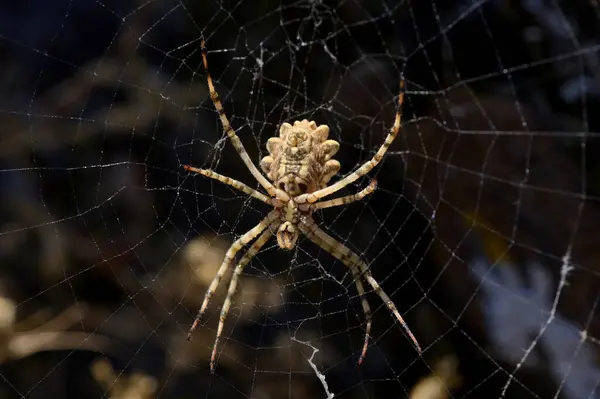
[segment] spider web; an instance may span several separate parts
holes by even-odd
[[[596,1],[393,1],[158,1],[28,0],[0,5],[1,98],[0,177],[3,210],[0,220],[0,397],[7,398],[69,397],[144,398],[227,397],[254,398],[304,397],[515,398],[600,398],[599,338],[599,218],[598,108],[600,104],[600,10]],[[341,262],[303,238],[292,252],[282,251],[272,239],[245,268],[219,345],[215,375],[209,372],[209,360],[230,273],[226,275],[191,343],[185,335],[230,244],[265,216],[270,207],[214,180],[184,172],[185,163],[212,170],[259,188],[224,134],[209,96],[199,47],[202,39],[207,42],[209,67],[228,116],[254,163],[266,154],[265,144],[283,122],[306,119],[330,126],[330,138],[340,142],[341,177],[372,157],[393,123],[400,78],[407,80],[402,129],[380,166],[336,195],[358,192],[375,176],[379,189],[361,202],[316,213],[317,223],[363,258],[425,349],[420,356],[377,295],[367,293],[373,312],[373,328],[365,362],[357,367],[366,322],[351,274]]]

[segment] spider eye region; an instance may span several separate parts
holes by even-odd
[[[295,225],[288,221],[282,224],[279,228],[276,235],[278,244],[282,249],[290,250],[294,248],[298,239],[299,235],[298,229]]]

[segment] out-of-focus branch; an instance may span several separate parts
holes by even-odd
[[[116,374],[110,363],[104,359],[98,359],[92,364],[91,371],[94,378],[100,384],[109,392],[109,399],[149,399],[153,398],[158,386],[156,378],[137,372],[130,375],[122,373]]]
[[[90,311],[85,305],[74,305],[37,327],[25,331],[21,329],[33,319],[29,318],[22,324],[16,322],[16,307],[13,301],[4,297],[0,297],[0,362],[4,362],[21,359],[43,351],[68,350],[87,350],[102,353],[109,352],[111,345],[111,339],[98,333],[90,333],[79,331],[67,331],[87,317]],[[40,317],[41,313],[36,313],[33,318]]]

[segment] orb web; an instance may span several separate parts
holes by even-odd
[[[598,5],[592,1],[387,1],[116,1],[66,0],[55,2],[26,1],[0,7],[1,96],[0,179],[3,209],[0,224],[0,396],[9,398],[66,397],[149,398],[209,397],[272,398],[286,397],[533,398],[599,398],[598,356],[600,279],[598,269],[598,121],[594,111],[600,99]],[[401,132],[381,164],[336,195],[358,192],[376,177],[379,188],[360,202],[317,212],[317,224],[361,257],[400,311],[424,350],[420,356],[377,294],[366,293],[373,312],[373,327],[364,364],[358,365],[366,322],[350,270],[305,238],[289,253],[270,240],[245,268],[219,345],[215,374],[209,372],[209,360],[231,270],[225,276],[191,342],[185,336],[229,245],[267,215],[270,207],[216,181],[184,171],[183,164],[209,169],[260,189],[224,133],[210,98],[199,47],[205,39],[211,74],[233,127],[256,165],[282,123],[305,119],[330,126],[330,138],[339,142],[340,179],[374,156],[394,120],[400,79],[407,81]]]

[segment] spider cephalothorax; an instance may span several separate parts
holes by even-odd
[[[234,269],[227,294],[222,308],[210,362],[211,370],[214,370],[217,347],[239,278],[244,268],[275,233],[280,247],[289,250],[295,247],[300,234],[306,236],[309,240],[334,256],[351,270],[366,318],[365,337],[359,363],[363,361],[367,348],[371,325],[371,311],[365,293],[363,281],[367,282],[406,331],[420,353],[421,348],[392,301],[374,279],[368,266],[361,258],[318,226],[311,216],[315,210],[340,206],[360,200],[375,190],[375,180],[368,186],[356,193],[328,200],[321,199],[337,192],[371,171],[381,160],[400,130],[401,115],[399,109],[389,134],[375,155],[356,170],[333,184],[328,186],[329,180],[340,170],[340,163],[332,158],[339,149],[339,144],[333,140],[328,140],[329,127],[325,125],[318,126],[314,121],[304,120],[281,124],[278,137],[270,138],[267,142],[268,155],[261,160],[260,165],[267,177],[262,175],[249,156],[226,116],[208,70],[205,45],[202,41],[202,54],[211,99],[218,113],[225,132],[246,166],[262,187],[267,191],[267,195],[240,182],[207,169],[201,169],[186,165],[184,169],[195,172],[229,185],[275,208],[263,220],[236,240],[229,249],[222,264],[207,291],[201,307],[188,334],[188,339],[197,327],[221,279],[232,265],[238,252],[246,245],[253,243]],[[400,109],[403,101],[402,89],[397,103]]]
[[[279,130],[279,137],[273,137],[268,140],[266,145],[269,155],[264,157],[261,161],[260,166],[269,179],[274,182],[277,187],[292,196],[313,192],[326,186],[329,181],[340,170],[340,164],[337,160],[331,159],[339,149],[339,144],[334,140],[328,140],[329,128],[326,124],[318,126],[314,121],[303,120],[295,121],[293,125],[287,122],[282,124]]]

